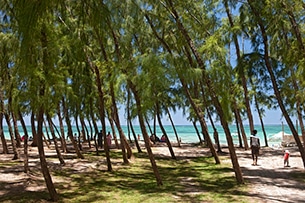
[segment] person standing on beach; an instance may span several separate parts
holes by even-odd
[[[100,132],[98,134],[98,146],[101,148],[103,148],[103,137],[102,130],[100,130]]]
[[[112,140],[112,136],[111,135],[109,131],[106,138],[107,138],[107,143],[109,148],[110,148]]]
[[[258,137],[256,137],[257,131],[258,130],[253,130],[253,131],[250,138],[251,153],[252,153],[253,164],[251,165],[257,165],[257,162],[259,153],[260,145],[260,141]]]
[[[290,154],[289,150],[285,150],[284,157],[284,167],[290,167],[289,164],[289,158]]]

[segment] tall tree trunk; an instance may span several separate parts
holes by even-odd
[[[3,112],[1,109],[0,113],[0,134],[2,145],[3,150],[3,154],[7,154],[9,153],[7,144],[4,133],[3,126],[3,118],[4,116],[2,112]],[[0,104],[2,109],[2,105],[3,107],[2,103],[3,105],[1,98],[0,99]]]
[[[110,115],[109,117],[109,121],[112,131],[113,138],[115,142],[116,148],[119,149],[120,148],[118,142],[117,135],[116,137],[116,132],[113,120]]]
[[[49,145],[51,145],[52,144],[51,139],[49,135],[48,127],[45,121],[45,118],[43,122],[43,123],[45,130],[45,131],[47,135],[48,140],[47,138],[47,140]],[[50,148],[49,146],[48,148]]]
[[[63,123],[63,119],[61,115],[60,102],[59,102],[57,106],[57,115],[59,123],[60,131],[61,143],[61,147],[64,153],[65,153],[69,150],[67,150],[67,146],[65,136],[65,132]]]
[[[99,104],[99,110],[100,118],[102,126],[102,132],[104,140],[104,146],[106,157],[107,165],[107,169],[109,172],[113,170],[110,158],[109,148],[107,143],[106,134],[106,124],[105,119],[106,115],[105,114],[105,110],[104,93],[102,87],[103,82],[101,79],[100,71],[99,70],[97,66],[92,63],[88,55],[87,56],[87,60],[92,70],[95,74],[96,86],[97,86],[99,99],[98,98]]]
[[[82,146],[80,140],[81,142],[81,133],[78,122],[78,117],[76,114],[75,119],[76,125],[77,133],[74,133],[75,137],[74,135],[74,139],[76,136],[77,140],[76,141],[80,150],[82,150]]]
[[[149,122],[146,115],[145,117],[144,115],[145,121],[146,123],[151,135],[156,133],[154,132],[156,131],[152,132],[154,131],[152,130]]]
[[[52,124],[53,124],[51,117],[48,114],[47,116],[47,122],[48,120],[50,130],[53,140],[56,152],[60,162],[63,165],[65,165],[65,162],[59,149],[58,145],[57,140],[54,129]]]
[[[254,129],[254,125],[252,112],[251,109],[250,102],[247,85],[247,80],[245,76],[246,75],[243,71],[240,75],[243,88],[245,104],[248,118],[249,122],[250,130],[250,135]],[[233,34],[233,39],[235,46],[236,54],[238,62],[241,58],[241,53],[237,35],[234,32]],[[234,28],[235,26],[234,21],[231,14],[230,9],[228,5],[228,0],[224,0],[224,3],[226,11],[231,28]],[[243,133],[244,130],[242,125],[241,127],[242,134],[243,140],[246,135],[245,133]],[[244,141],[245,145],[245,150],[247,150],[249,148]]]
[[[173,4],[172,0],[169,0],[170,9],[175,20],[178,28],[186,41],[189,47],[194,55],[199,66],[203,71],[204,69],[203,76],[203,80],[204,80],[209,91],[216,109],[219,115],[221,123],[224,129],[226,136],[230,153],[230,155],[232,163],[234,169],[237,182],[240,184],[244,183],[244,182],[241,170],[239,165],[234,146],[229,127],[227,122],[224,116],[224,113],[220,103],[216,95],[217,95],[214,91],[214,87],[212,86],[210,78],[206,75],[205,70],[205,66],[194,44],[187,31],[180,20],[181,19],[174,7]],[[203,116],[202,115],[200,116],[201,112],[199,112],[197,107],[197,112],[199,113],[199,117],[202,123]],[[212,144],[211,150],[213,148],[214,148]],[[186,88],[185,84],[184,86],[183,84],[184,88]],[[208,140],[209,143],[212,140]],[[180,79],[181,81],[181,77],[180,75]]]
[[[13,150],[14,155],[13,160],[19,159],[19,153],[17,148],[15,139],[14,138],[12,126],[11,126],[9,114],[5,112],[4,115],[7,123],[7,127],[8,127],[11,140],[11,142]]]
[[[295,128],[291,119],[290,118],[288,113],[283,102],[282,96],[280,90],[277,85],[276,78],[273,72],[273,68],[270,61],[269,52],[269,47],[268,38],[264,24],[261,19],[258,10],[251,4],[253,3],[249,0],[247,1],[254,15],[260,29],[262,35],[264,47],[264,58],[265,64],[269,73],[274,91],[277,100],[280,108],[291,131],[293,135],[301,155],[304,167],[305,169],[305,151],[303,146],[298,135],[298,133]]]
[[[112,104],[112,111],[113,119],[115,123],[119,133],[120,138],[120,142],[122,153],[123,160],[124,164],[129,164],[128,158],[131,158],[132,154],[132,151],[128,143],[121,126],[119,117],[118,112],[117,104],[116,103],[116,99],[114,91],[114,85],[112,81],[111,80],[110,87],[110,92]],[[127,155],[126,152],[126,148],[127,150]]]
[[[244,149],[247,150],[249,149],[249,147],[247,139],[246,134],[243,123],[242,119],[240,115],[240,110],[238,109],[236,101],[235,100],[233,105],[234,105],[233,109],[234,107],[236,114],[236,118],[238,122],[241,132],[241,134],[243,141],[244,145]]]
[[[24,133],[24,173],[28,173],[29,171],[29,166],[28,161],[29,163],[28,159],[29,161],[28,152],[28,133],[26,125],[21,112],[22,111],[18,110],[18,115],[20,119],[20,122],[22,126]]]
[[[263,118],[262,120],[263,116],[262,113],[259,107],[259,104],[257,100],[257,98],[254,94],[254,100],[256,109],[258,113],[259,118],[261,125],[264,137],[265,145],[267,147],[268,147],[268,143],[267,136],[264,125]]]
[[[208,117],[212,126],[213,130],[213,135],[215,142],[217,146],[217,152],[222,152],[221,146],[220,144],[219,135],[216,127],[213,120],[209,109],[207,108],[206,107]]]
[[[162,132],[166,139],[165,138],[166,142],[166,143],[168,147],[172,158],[175,159],[176,159],[176,157],[170,141],[162,123],[161,117],[160,114],[160,107],[158,102],[157,100],[156,107],[156,114],[159,125],[160,128]]]
[[[11,113],[13,124],[14,132],[16,140],[16,147],[19,148],[21,147],[21,137],[19,133],[17,121],[15,114],[12,112]]]
[[[174,135],[175,134],[178,146],[179,147],[181,147],[180,138],[179,140],[178,134],[176,128],[172,119],[172,117],[168,108],[166,108],[167,114],[168,114],[171,125],[174,131]]]
[[[127,111],[126,109],[127,113],[127,119],[128,133],[128,137],[131,144],[132,142],[130,135],[129,127],[132,128],[132,119],[130,113],[131,109],[130,111],[130,106],[131,94],[129,88],[127,90]]]
[[[35,125],[35,115],[33,111],[31,113],[31,117],[30,119],[31,123],[32,137],[32,141],[31,146],[33,147],[37,147],[37,135]]]
[[[96,135],[99,131],[96,121],[96,119],[92,109],[92,107],[90,109],[90,115],[91,121],[93,125],[94,131],[95,131],[94,134]],[[91,103],[90,102],[90,106],[93,106]]]
[[[192,121],[192,123],[198,137],[200,145],[201,143],[202,145],[204,141],[202,139],[199,131],[197,127],[196,121]]]
[[[305,47],[303,41],[302,35],[300,31],[299,25],[297,22],[293,13],[290,9],[288,9],[286,4],[282,2],[283,3],[281,3],[287,13],[288,14],[291,25],[292,28],[297,39],[297,40],[301,55],[304,61],[305,55]],[[303,121],[303,118],[300,107],[301,105],[300,99],[298,95],[299,95],[298,93],[299,89],[295,79],[294,78],[293,81],[293,85],[296,92],[297,92],[296,97],[297,101],[297,115],[300,125],[303,141],[304,149],[305,147],[305,129]],[[295,78],[294,73],[293,76]]]
[[[150,140],[146,130],[144,118],[142,110],[141,102],[140,98],[138,94],[138,90],[137,90],[135,85],[129,80],[127,82],[134,95],[134,97],[136,101],[137,110],[138,114],[138,118],[142,134],[144,139],[147,152],[151,163],[152,167],[157,183],[157,185],[161,185],[163,184],[155,159],[150,146]]]
[[[72,128],[70,119],[69,115],[68,110],[66,107],[64,98],[62,98],[62,105],[63,111],[65,115],[65,118],[68,131],[68,136],[71,141],[76,153],[77,157],[81,159],[84,159],[84,157],[80,151],[79,147],[78,147],[77,143],[74,138]]]
[[[202,133],[204,134],[205,140],[211,152],[213,157],[214,157],[215,161],[216,164],[220,164],[220,160],[218,155],[215,149],[211,139],[209,135],[208,131],[204,117],[204,115],[201,108],[197,106],[193,99],[192,98],[187,86],[184,80],[180,74],[178,74],[178,76],[181,82],[183,88],[189,101],[197,116],[199,120],[200,126],[201,124]]]
[[[133,125],[131,121],[131,119],[127,120],[129,121],[129,125],[135,140],[137,140],[136,137],[136,135]],[[142,153],[141,147],[140,146],[138,142],[139,141],[135,141],[137,150],[138,150],[138,153]]]
[[[83,139],[85,143],[86,140],[88,143],[89,148],[91,148],[91,146],[89,134],[90,133],[86,132],[86,125],[84,119],[84,118],[81,114],[80,119],[82,129],[81,131],[83,135]]]
[[[46,95],[45,94],[45,86],[43,82],[44,81],[40,81],[39,95],[38,100],[40,103],[38,108],[37,121],[37,145],[39,153],[41,168],[50,196],[53,201],[58,201],[59,198],[54,186],[49,170],[47,164],[45,157],[43,142],[43,130],[44,112],[44,108],[43,99]],[[47,45],[48,45],[48,41],[45,24],[44,24],[41,30],[41,36],[40,40],[43,48],[42,51],[42,61],[45,70],[47,69],[49,64],[49,60],[48,55],[49,55]]]
[[[239,122],[237,116],[237,109],[234,109],[234,114],[236,123],[237,133],[239,141],[239,147],[242,148],[243,146],[242,138],[240,132]]]
[[[58,195],[55,188],[49,171],[45,157],[44,149],[43,144],[43,111],[44,113],[43,107],[40,107],[40,108],[37,119],[37,146],[38,148],[40,161],[41,169],[42,172],[46,183],[47,188],[51,197],[52,201],[58,201]],[[45,93],[40,93],[43,94]]]

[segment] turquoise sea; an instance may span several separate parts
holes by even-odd
[[[176,125],[176,129],[178,136],[182,141],[184,143],[195,143],[199,142],[199,140],[195,128],[191,125]],[[283,131],[287,134],[291,134],[289,127],[286,125],[277,124],[279,125],[266,125],[265,130],[268,138],[270,138],[279,132]],[[172,126],[165,126],[165,129],[169,138],[173,142],[177,142]],[[239,143],[236,126],[230,126],[231,133],[232,139],[233,137],[234,144],[238,145]],[[221,126],[217,126],[217,130],[220,138],[220,143],[226,145],[227,143],[224,132]],[[263,134],[261,127],[257,125],[255,128],[258,132],[257,136],[261,138],[261,145],[265,145]],[[4,133],[6,138],[10,140],[9,132],[7,126],[4,126]],[[139,126],[134,126],[134,129],[137,135],[142,134]],[[214,141],[213,134],[213,130],[211,126],[208,126],[209,133],[212,140]],[[157,127],[156,131],[157,136],[160,137],[163,135],[159,127]],[[128,138],[128,130],[127,126],[122,126],[122,127],[127,138]],[[249,126],[245,126],[245,130],[249,139],[250,133]],[[268,143],[269,145],[274,144],[280,143],[280,140],[273,140]],[[21,136],[24,134],[22,129],[20,125],[19,132]],[[31,130],[30,126],[27,127],[29,136],[31,136]],[[73,129],[73,133],[77,133],[77,129],[74,125]],[[111,131],[110,126],[107,126],[107,131]],[[147,127],[147,131],[150,136],[151,133]],[[130,136],[133,140],[133,136],[130,130]],[[198,126],[198,130],[201,130],[200,126]],[[119,133],[116,132],[117,138]],[[201,138],[203,139],[202,133]]]

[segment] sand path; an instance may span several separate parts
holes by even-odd
[[[296,147],[290,147],[289,149],[291,153],[290,162],[291,167],[283,167],[283,149],[279,148],[280,149],[264,148],[260,151],[262,152],[258,162],[258,166],[252,166],[251,154],[250,150],[236,149],[239,162],[246,184],[250,184],[252,188],[247,195],[251,197],[252,202],[284,203],[301,202],[305,202],[304,168],[302,160]],[[32,182],[34,177],[30,178],[23,173],[22,168],[16,166],[13,167],[9,165],[6,167],[0,167],[0,183],[7,183],[0,185],[0,196],[12,192],[13,188],[19,191],[25,189],[35,191],[38,189],[43,189],[45,185],[37,185]],[[188,144],[181,147],[182,148],[174,147],[174,150],[177,157],[186,157],[207,156],[211,155],[208,148],[197,147]],[[155,155],[170,156],[168,148],[163,144],[152,148]],[[1,162],[10,161],[12,154],[7,155],[0,154]],[[291,172],[302,175],[303,182],[292,176]],[[221,156],[227,156],[226,162],[231,164],[231,162],[228,156],[228,149],[223,147],[223,151],[227,154]],[[50,151],[46,150],[46,154],[50,153],[54,155],[54,150]],[[37,154],[34,149],[30,154]]]
[[[254,202],[279,203],[286,203],[305,202],[305,187],[304,178],[303,179],[303,183],[294,179],[298,177],[292,178],[291,172],[295,172],[303,175],[302,177],[304,177],[304,169],[303,163],[299,153],[296,147],[289,147],[290,155],[289,163],[291,167],[284,167],[283,158],[283,148],[275,148],[263,147],[261,150],[261,154],[259,158],[257,166],[252,166],[251,150],[236,149],[236,151],[245,182],[246,184],[250,184],[252,189],[248,193],[248,194]],[[198,148],[194,151],[188,147],[181,148],[175,148],[176,156],[191,156],[189,155],[195,156],[202,155],[210,151],[206,148]],[[153,148],[155,152],[169,155],[167,147],[157,147]],[[227,148],[223,148],[223,151],[227,153],[227,157],[229,152]],[[229,156],[226,162],[231,163]]]

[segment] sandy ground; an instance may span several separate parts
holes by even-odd
[[[253,166],[252,163],[251,150],[240,149],[236,148],[238,159],[243,175],[246,184],[250,184],[252,189],[249,192],[248,196],[251,196],[252,202],[281,203],[286,203],[305,202],[305,188],[304,177],[303,182],[292,179],[291,173],[294,172],[303,174],[303,178],[305,172],[303,163],[299,153],[297,147],[278,148],[262,147],[260,153],[257,166]],[[210,151],[206,148],[197,148],[195,151],[187,146],[182,148],[175,148],[176,156],[196,156],[201,155]],[[289,163],[290,167],[284,167],[283,155],[285,149],[289,149],[290,153]],[[156,153],[160,153],[169,155],[168,149],[165,147],[157,147],[152,149]],[[222,151],[228,155],[229,151],[228,148],[223,148]],[[231,161],[228,156],[226,162],[231,164]]]
[[[290,167],[284,167],[283,158],[283,148],[276,148],[262,147],[257,166],[252,166],[251,150],[236,149],[236,151],[245,182],[246,184],[250,184],[252,189],[250,190],[248,195],[255,202],[282,203],[305,202],[305,191],[304,177],[302,182],[291,178],[291,172],[300,173],[304,176],[304,166],[299,152],[298,152],[296,147],[289,147],[290,155]],[[6,155],[0,154],[0,163],[8,162],[8,166],[0,165],[0,195],[3,195],[15,192],[28,191],[33,191],[45,189],[45,185],[40,182],[44,181],[37,181],[41,175],[31,173],[28,175],[24,174],[22,167],[9,164],[13,154]],[[174,147],[174,152],[177,157],[187,157],[204,156],[211,155],[208,148],[197,147],[189,144],[186,144],[181,147]],[[70,158],[66,163],[66,167],[74,167],[80,170],[87,170],[86,165],[91,163],[76,161]],[[165,156],[170,156],[169,151],[165,144],[162,144],[157,146],[152,147],[153,152],[156,156],[160,155]],[[32,148],[30,152],[31,157],[30,162],[30,167],[39,167],[38,161],[37,150]],[[227,156],[228,158],[226,162],[230,164],[231,162],[228,155],[228,148],[222,148],[225,153],[220,156]],[[51,151],[46,149],[46,154],[55,156],[54,150]],[[22,161],[18,162],[22,165]],[[52,167],[56,167],[55,163]]]

